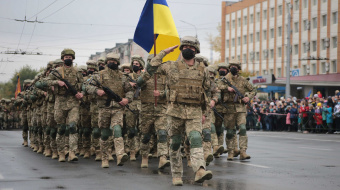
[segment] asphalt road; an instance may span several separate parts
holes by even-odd
[[[213,161],[208,168],[213,171],[213,179],[200,184],[193,182],[194,174],[191,168],[184,167],[183,187],[172,187],[170,168],[161,171],[157,171],[158,159],[152,159],[147,169],[140,169],[140,156],[136,162],[128,162],[122,167],[116,166],[116,162],[110,162],[110,169],[102,169],[99,162],[95,162],[93,158],[89,160],[81,158],[78,162],[68,163],[61,163],[33,152],[30,148],[26,148],[21,145],[22,140],[20,131],[0,131],[0,190],[21,189],[25,190],[50,189],[147,189],[232,189],[243,190],[247,189],[256,190],[303,189],[331,190],[340,189],[340,135],[308,134],[277,132],[248,132],[249,140],[249,148],[247,152],[253,157],[248,161],[241,162],[237,159],[233,161],[226,161],[227,155]],[[186,162],[184,158],[185,167]]]

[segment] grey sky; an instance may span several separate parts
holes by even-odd
[[[45,55],[20,55],[0,54],[0,82],[4,82],[8,80],[12,77],[14,72],[27,64],[37,69],[46,66],[48,61],[60,58],[60,52],[65,48],[71,48],[75,50],[76,54],[75,62],[79,65],[83,65],[91,54],[109,48],[114,47],[116,43],[127,42],[128,38],[133,38],[134,31],[146,0],[37,0],[0,0],[0,52],[19,49],[29,52],[41,52]],[[207,33],[218,34],[216,27],[221,20],[221,0],[167,0],[169,6],[180,36],[195,35],[194,27],[179,21],[182,20],[194,24],[197,28],[198,37],[201,43],[201,54],[210,58],[210,51],[207,39]],[[39,23],[20,22],[9,19],[24,19],[26,14],[27,20],[38,20],[46,23]],[[214,52],[214,59],[218,59],[218,55]],[[14,62],[6,62],[7,59]]]

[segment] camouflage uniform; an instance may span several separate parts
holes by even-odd
[[[119,103],[112,100],[108,106],[106,104],[108,96],[106,94],[97,97],[97,103],[99,110],[99,117],[98,124],[101,131],[101,141],[100,145],[102,157],[102,167],[105,168],[109,167],[108,161],[110,152],[109,153],[110,145],[108,140],[110,136],[114,136],[114,143],[117,159],[117,165],[121,166],[126,160],[127,162],[128,157],[124,150],[124,143],[122,135],[123,118],[124,108]],[[133,98],[133,90],[127,80],[123,73],[118,70],[118,65],[116,70],[111,69],[106,66],[104,70],[100,71],[98,75],[92,76],[88,83],[85,87],[87,93],[91,94],[96,95],[98,90],[101,90],[98,86],[90,84],[95,84],[94,79],[100,82],[104,86],[109,88],[121,97],[123,98],[124,96],[131,102]],[[109,53],[106,58],[106,63],[109,61],[114,61],[118,64],[120,59],[118,54]],[[110,62],[114,66],[115,63]]]
[[[248,142],[248,138],[246,134],[246,107],[241,99],[233,92],[228,92],[228,85],[221,81],[218,82],[218,87],[221,91],[221,95],[223,92],[223,97],[221,97],[222,101],[227,104],[227,109],[225,110],[227,114],[224,115],[224,124],[227,129],[226,140],[228,152],[228,160],[232,160],[234,156],[234,144],[233,139],[236,133],[235,124],[239,127],[239,136],[240,158],[241,160],[250,158],[250,156],[246,154],[247,146]],[[249,98],[249,102],[256,94],[256,89],[243,77],[238,75],[234,75],[230,72],[224,77],[233,85],[244,95]],[[240,62],[232,60],[230,63],[229,70],[231,66],[236,66],[241,69]]]
[[[26,92],[25,89],[26,89],[28,84],[29,84],[30,80],[24,80],[23,87],[24,85],[24,91],[20,92],[17,97],[17,105],[20,106],[21,111],[20,114],[20,124],[19,124],[22,129],[22,136],[24,141],[23,144],[26,148],[28,145],[28,131],[27,114],[27,102],[24,98]]]
[[[56,139],[57,143],[57,147],[59,154],[59,161],[65,161],[65,150],[67,138],[66,137],[69,133],[69,156],[68,161],[77,161],[78,159],[75,155],[75,151],[77,150],[78,136],[77,131],[77,127],[79,119],[79,100],[74,96],[68,93],[65,86],[59,86],[56,93],[55,100],[55,109],[54,118],[57,124],[57,135]],[[54,69],[60,73],[62,78],[65,79],[79,92],[81,88],[83,81],[83,77],[71,64],[67,68],[65,64],[63,66]],[[59,79],[53,75],[54,70],[49,74],[48,81],[49,86],[59,85],[58,84]],[[64,49],[61,54],[61,58],[68,61],[70,60],[64,58],[65,55],[72,55],[72,58],[75,59],[75,54],[73,50],[69,49]]]
[[[4,126],[5,109],[5,100],[3,97],[0,102],[1,106],[0,104],[0,127],[1,129],[5,129]]]
[[[202,143],[202,109],[207,108],[201,103],[204,103],[204,91],[208,89],[210,86],[209,74],[202,62],[194,61],[194,65],[192,66],[187,65],[183,57],[180,61],[174,61],[167,62],[157,69],[160,73],[167,76],[167,85],[166,94],[168,102],[168,106],[166,111],[169,130],[170,142],[170,158],[173,181],[173,185],[183,185],[181,178],[183,174],[182,157],[180,150],[180,146],[184,133],[187,135],[190,143],[190,149],[192,168],[196,173],[195,178],[196,183],[211,179],[212,175],[211,171],[205,171],[206,164],[204,158]],[[150,63],[147,68],[148,73],[152,75],[156,70],[158,66],[162,63],[162,59],[166,55],[165,51],[161,51]],[[181,40],[180,50],[184,51],[182,46],[190,46],[195,48],[197,54],[199,52],[199,43],[197,39],[193,37],[183,37]],[[214,96],[214,99],[217,103],[217,96]]]

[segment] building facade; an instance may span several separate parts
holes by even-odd
[[[308,80],[313,78],[316,86],[326,83],[324,75],[330,75],[340,81],[340,66],[337,65],[340,58],[340,53],[337,47],[339,43],[338,34],[340,30],[338,10],[340,5],[340,0],[245,0],[235,3],[222,2],[222,46],[221,59],[227,62],[231,59],[239,59],[242,63],[243,70],[253,73],[257,76],[273,75],[279,80],[276,80],[277,84],[285,84],[284,79],[286,75],[287,49],[291,51],[290,62],[290,67],[291,71],[296,71],[291,80],[293,86],[295,80],[302,82],[301,77],[309,76]],[[291,20],[290,24],[291,32],[290,40],[291,48],[287,48],[288,18],[289,11],[290,9]],[[304,84],[307,86],[313,86],[313,84]],[[335,86],[338,84],[332,84],[329,86]],[[298,81],[295,85],[299,85]]]

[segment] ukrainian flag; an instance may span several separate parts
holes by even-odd
[[[156,54],[165,49],[176,45],[180,45],[180,39],[174,22],[168,5],[166,0],[147,0],[142,12],[137,26],[135,31],[134,38],[134,42],[141,46],[144,49],[151,54],[155,53],[154,52],[155,44],[156,42]],[[178,47],[173,52],[165,56],[163,59],[164,62],[170,60],[174,61],[179,57],[180,51]],[[156,41],[154,41],[154,35],[156,35]]]

